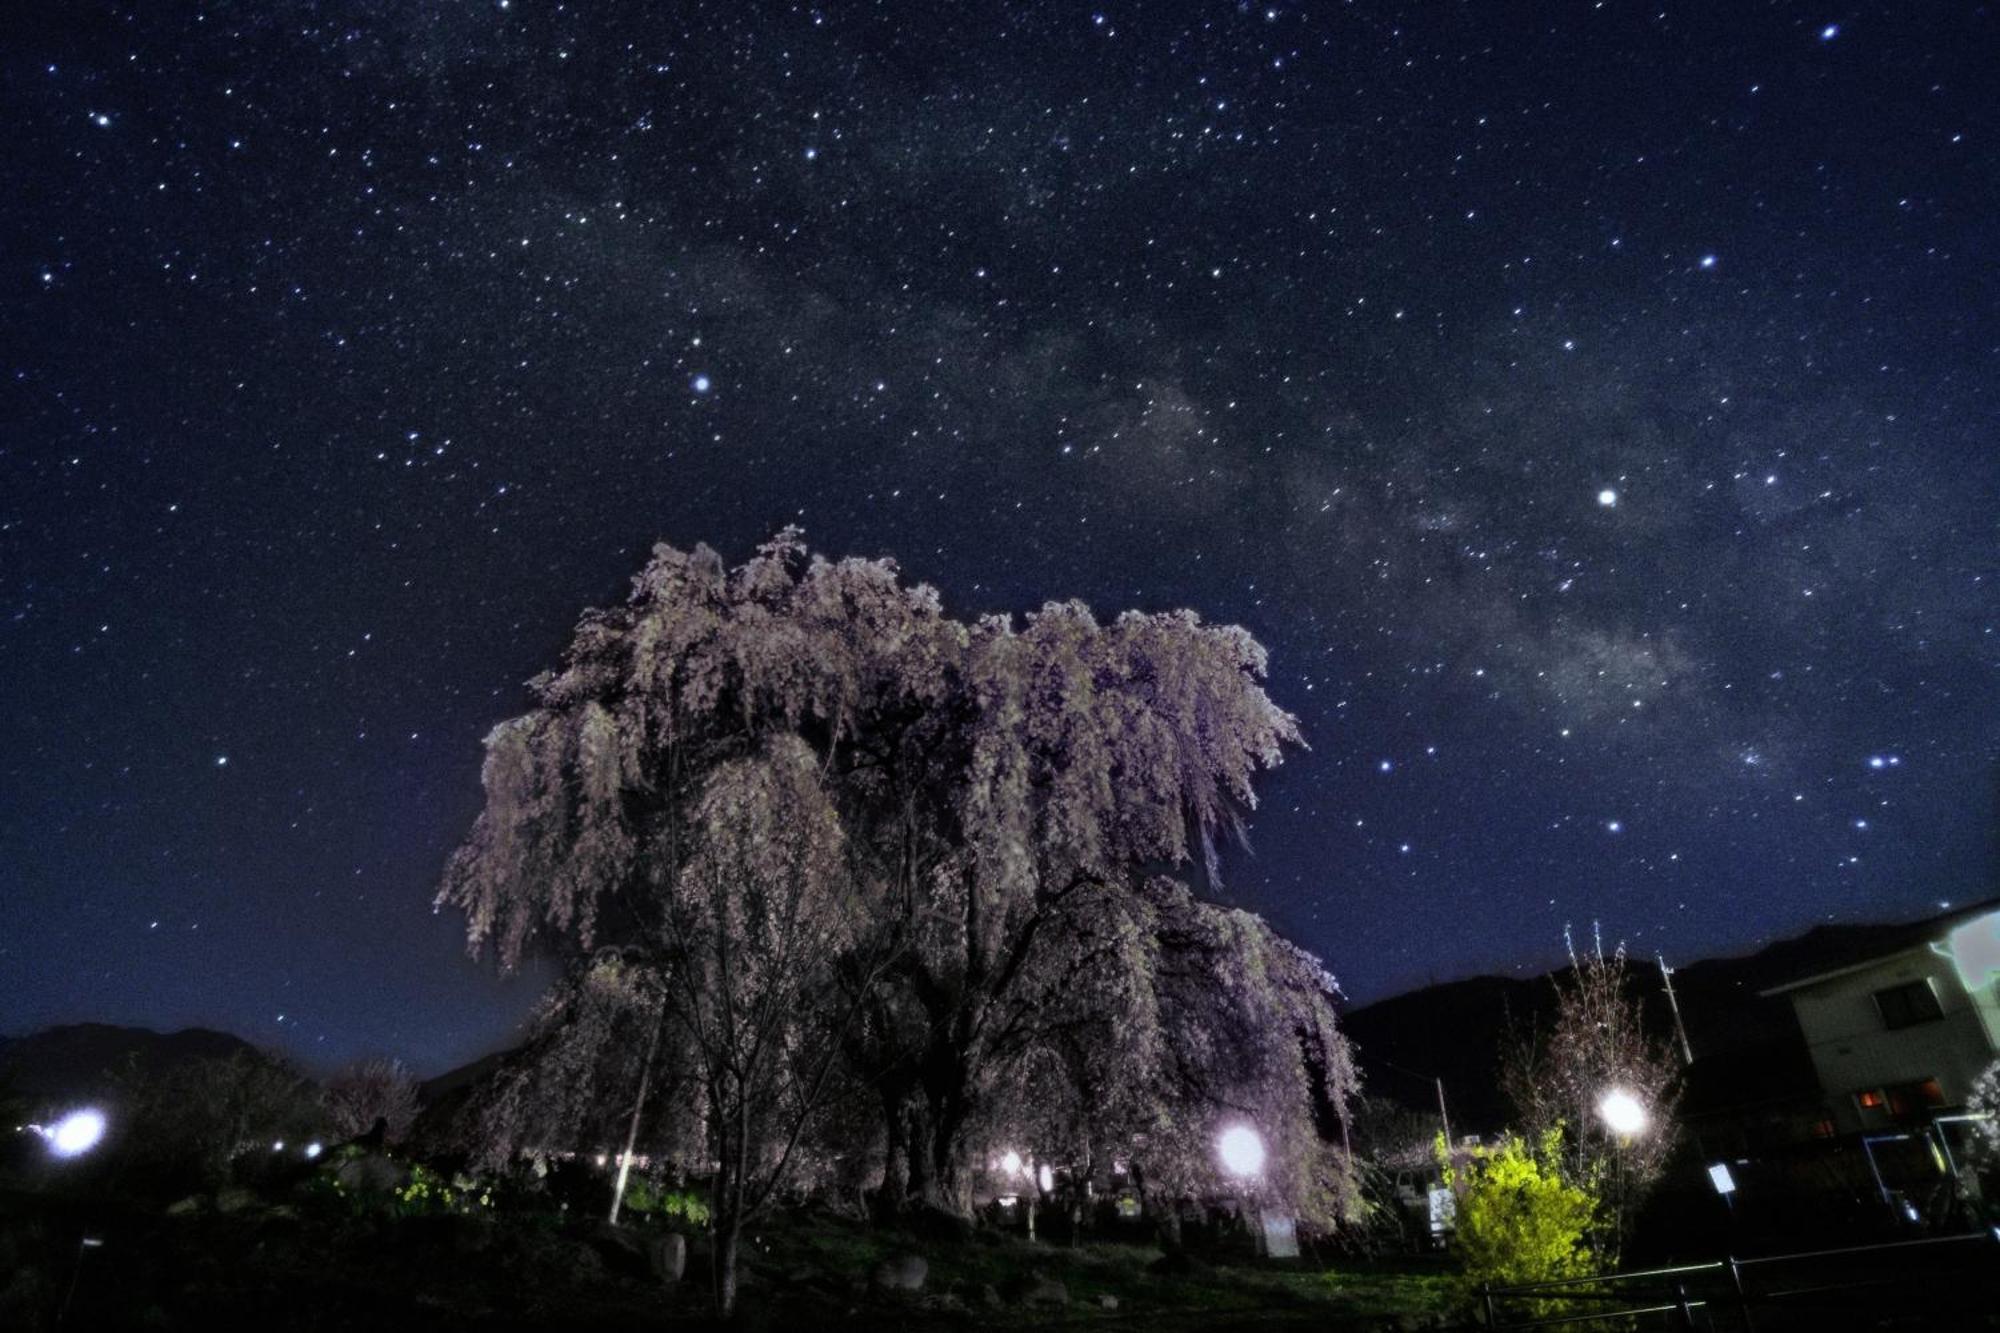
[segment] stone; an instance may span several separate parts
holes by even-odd
[[[1117,1311],[1120,1306],[1119,1298],[1115,1295],[1106,1293],[1099,1296],[1098,1301],[1099,1307],[1106,1311]]]
[[[685,1272],[687,1253],[687,1241],[685,1235],[669,1232],[654,1237],[648,1242],[647,1257],[652,1276],[663,1283],[671,1284],[680,1282]]]
[[[1028,1307],[1061,1307],[1070,1303],[1067,1288],[1060,1280],[1037,1274],[1011,1278],[1006,1287],[1005,1293],[1017,1305]]]
[[[220,1190],[216,1196],[215,1205],[217,1212],[227,1215],[240,1212],[255,1205],[257,1201],[255,1195],[249,1190],[235,1185]]]
[[[191,1195],[181,1199],[167,1207],[165,1211],[166,1215],[172,1217],[186,1217],[198,1215],[202,1209],[202,1201],[199,1196]]]
[[[871,1275],[871,1285],[880,1290],[918,1292],[922,1290],[928,1275],[928,1262],[920,1255],[905,1252],[889,1256],[875,1267]]]
[[[357,1152],[342,1158],[334,1168],[334,1178],[343,1190],[362,1195],[380,1195],[399,1189],[409,1182],[409,1170],[381,1153]]]

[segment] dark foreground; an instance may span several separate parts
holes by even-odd
[[[705,1252],[697,1243],[680,1282],[664,1280],[654,1233],[566,1219],[454,1214],[402,1216],[346,1211],[308,1198],[274,1202],[234,1190],[177,1212],[20,1193],[0,1196],[0,1329],[31,1330],[59,1327],[105,1329],[641,1329],[714,1327]],[[968,1242],[929,1242],[834,1216],[786,1217],[759,1231],[746,1248],[738,1328],[1032,1328],[1056,1324],[1175,1328],[1415,1329],[1451,1327],[1450,1278],[1437,1268],[1194,1264],[1176,1272],[1154,1272],[1158,1251],[1130,1244],[1034,1245],[1010,1236],[983,1235]],[[907,1275],[911,1256],[925,1261],[921,1290],[885,1290],[879,1269],[894,1260]]]

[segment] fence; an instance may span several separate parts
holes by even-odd
[[[1951,1236],[1748,1258],[1733,1257],[1705,1263],[1510,1286],[1483,1286],[1480,1293],[1484,1327],[1496,1330],[1579,1328],[1613,1329],[1742,1330],[1746,1333],[1802,1327],[1834,1327],[1825,1320],[1830,1307],[1855,1317],[1873,1300],[1928,1282],[1920,1310],[1982,1316],[2000,1305],[2000,1228]]]

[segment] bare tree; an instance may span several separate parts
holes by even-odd
[[[1632,1216],[1661,1177],[1678,1136],[1674,1115],[1681,1091],[1680,1067],[1669,1041],[1649,1033],[1622,945],[1607,955],[1595,937],[1591,949],[1579,955],[1571,943],[1571,969],[1553,979],[1558,998],[1551,1026],[1519,1035],[1503,1059],[1501,1077],[1525,1138],[1537,1142],[1552,1131],[1560,1134],[1563,1169],[1570,1181],[1604,1193],[1614,1232],[1603,1241],[1615,1259]],[[1606,1098],[1621,1093],[1637,1105],[1644,1124],[1636,1130],[1620,1132],[1605,1115]]]
[[[418,1113],[418,1084],[413,1074],[397,1060],[378,1057],[352,1064],[334,1076],[327,1084],[323,1098],[332,1132],[347,1139],[370,1133],[381,1122],[384,1142],[399,1143],[408,1135]]]

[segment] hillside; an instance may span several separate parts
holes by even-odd
[[[193,1061],[228,1057],[240,1053],[258,1054],[252,1044],[230,1034],[197,1027],[164,1034],[149,1029],[94,1023],[83,1023],[50,1028],[22,1038],[0,1039],[0,1085],[29,1100],[57,1100],[98,1096],[109,1090],[117,1074],[128,1068],[147,1078]]]

